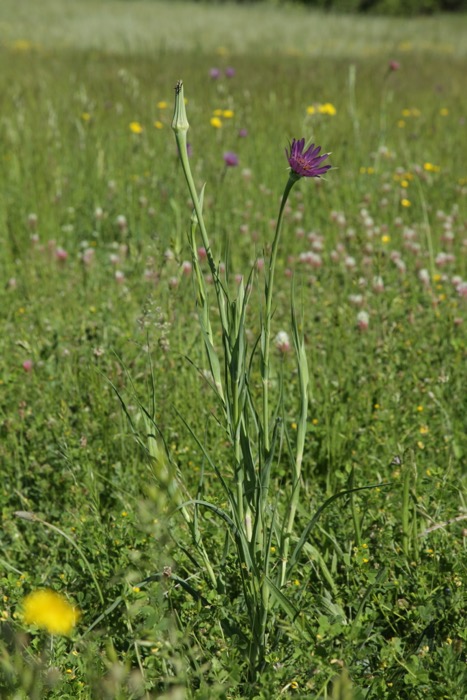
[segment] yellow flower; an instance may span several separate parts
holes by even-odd
[[[160,121],[158,120],[154,122],[154,127],[157,129],[162,129],[163,127],[163,123]]]
[[[233,110],[228,109],[221,111],[221,115],[225,118],[228,119],[233,117],[234,115],[234,114]]]
[[[316,113],[316,109],[315,106],[311,105],[307,107],[307,114],[312,115]]]
[[[381,238],[381,240],[383,244],[387,244],[391,241],[391,237],[388,235],[383,235]]]
[[[83,112],[81,115],[81,119],[85,122],[87,122],[91,119],[91,115],[87,112]]]
[[[401,200],[401,205],[406,208],[411,206],[411,201],[405,198]]]
[[[441,108],[439,112],[441,116],[448,116],[449,112],[450,111],[446,108]]]
[[[438,172],[440,171],[440,167],[433,164],[429,162],[425,162],[423,166],[424,170],[428,172]]]
[[[138,122],[134,121],[129,124],[129,128],[132,133],[136,134],[140,134],[143,132],[143,128],[141,124]]]
[[[329,103],[325,103],[321,105],[320,104],[318,109],[321,114],[326,114],[332,116],[336,115],[336,109],[333,104]]]
[[[400,128],[404,128],[405,126],[405,121],[401,119],[402,120],[398,120],[397,125]]]
[[[213,111],[213,115],[219,117],[223,115],[223,110],[218,108]]]
[[[165,101],[160,101],[157,103],[157,107],[160,109],[166,109],[167,107],[167,102]]]
[[[23,39],[19,39],[15,41],[14,41],[12,45],[13,50],[19,52],[26,52],[31,50],[33,46],[31,42],[27,40]]]
[[[26,624],[34,624],[41,628],[46,629],[50,634],[69,635],[76,624],[80,616],[80,611],[66,600],[64,596],[49,589],[41,589],[33,592],[26,597],[23,602],[23,619]]]
[[[409,181],[404,179],[405,180],[401,180],[401,187],[406,188],[409,186]]]
[[[210,119],[210,124],[215,128],[221,128],[222,126],[222,122],[219,118],[215,116]]]

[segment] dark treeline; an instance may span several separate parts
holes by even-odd
[[[237,4],[248,4],[255,1],[278,6],[289,6],[293,4],[299,4],[314,9],[333,12],[360,13],[410,16],[427,15],[439,12],[467,12],[467,0],[291,0],[254,0],[236,0]],[[212,4],[221,4],[225,2],[232,2],[232,0],[201,0],[205,2],[212,2]]]

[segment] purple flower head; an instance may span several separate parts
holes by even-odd
[[[289,154],[286,148],[286,154],[291,170],[297,175],[301,177],[319,177],[330,169],[331,165],[326,165],[322,166],[321,163],[330,155],[326,153],[320,156],[321,147],[312,143],[304,153],[305,139],[303,138],[297,141],[293,139]]]
[[[211,78],[211,79],[215,80],[219,78],[220,76],[220,70],[217,68],[211,68],[209,74]]]
[[[238,165],[239,161],[238,157],[234,152],[228,151],[223,154],[224,161],[227,167],[234,167]]]
[[[238,136],[242,138],[243,138],[247,137],[248,133],[247,129],[245,128],[241,128],[238,132]]]
[[[232,67],[227,67],[225,70],[225,74],[227,78],[231,78],[235,76],[235,69]]]
[[[396,71],[400,69],[400,64],[398,61],[392,60],[391,60],[388,65],[390,71]]]

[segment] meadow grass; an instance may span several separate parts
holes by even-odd
[[[213,7],[178,3],[102,2],[16,4],[4,0],[0,9],[1,164],[0,169],[1,466],[2,480],[0,695],[7,698],[434,698],[464,699],[467,680],[465,598],[467,521],[465,470],[467,248],[464,19],[445,18],[406,21],[311,15],[296,9]],[[234,517],[220,479],[235,480],[232,441],[213,382],[197,311],[203,308],[189,244],[192,204],[183,177],[171,128],[175,82],[183,77],[189,123],[190,162],[198,192],[206,182],[203,211],[213,257],[232,301],[253,270],[243,330],[252,356],[248,378],[251,401],[262,401],[262,369],[255,343],[264,322],[264,283],[280,200],[288,175],[284,150],[292,138],[311,137],[333,156],[326,179],[297,182],[285,210],[272,302],[271,339],[285,331],[272,353],[268,385],[277,429],[265,517],[271,525],[268,571],[280,581],[282,521],[289,505],[295,452],[300,442],[300,377],[293,349],[292,302],[298,339],[303,338],[309,373],[306,432],[291,550],[306,532],[293,574],[286,578],[269,613],[264,655],[251,673],[252,619],[247,597],[248,579],[223,515]],[[23,602],[28,593],[44,588],[59,591],[82,612],[70,638],[27,623]],[[209,267],[201,250],[199,260],[215,350],[223,363],[222,334]],[[240,165],[227,168],[223,153],[236,152]]]

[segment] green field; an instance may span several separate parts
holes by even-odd
[[[201,3],[99,0],[2,0],[0,7],[0,463],[2,467],[0,557],[0,697],[7,699],[220,699],[464,700],[466,684],[467,490],[467,138],[467,19],[457,15],[408,20],[313,14],[297,8],[206,6]],[[275,235],[278,212],[289,175],[288,144],[303,137],[319,144],[333,166],[323,178],[300,178],[284,206],[280,238]],[[205,183],[203,212],[212,259],[185,180],[172,127],[176,82],[184,80],[191,171],[198,194]],[[30,594],[44,589],[59,592],[61,604],[46,595],[32,612]]]

